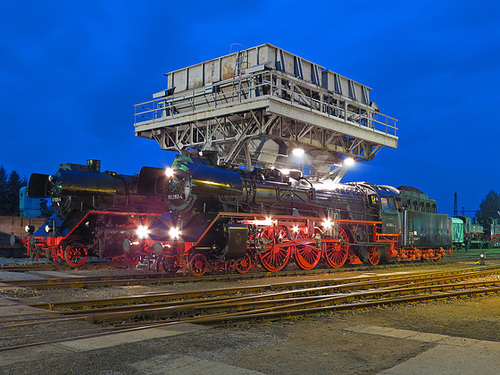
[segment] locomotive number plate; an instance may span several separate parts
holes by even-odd
[[[173,200],[183,200],[185,199],[183,194],[170,194],[172,195],[168,195],[167,198]]]

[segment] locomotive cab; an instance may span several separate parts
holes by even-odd
[[[398,234],[400,231],[400,227],[402,211],[401,204],[401,199],[398,193],[394,190],[387,187],[378,187],[382,190],[377,190],[379,195],[382,225],[382,233],[394,234]]]

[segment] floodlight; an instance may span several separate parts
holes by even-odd
[[[355,162],[355,160],[351,158],[347,158],[343,160],[343,165],[347,167],[348,167],[352,166]]]

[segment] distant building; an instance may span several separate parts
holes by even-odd
[[[32,198],[28,197],[27,191],[28,187],[26,186],[20,189],[19,198],[19,208],[21,217],[40,217],[42,211],[40,205],[40,198]]]

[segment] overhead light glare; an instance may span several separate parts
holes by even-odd
[[[356,161],[352,158],[348,157],[349,158],[344,159],[343,164],[344,166],[348,167],[352,166],[355,162]]]

